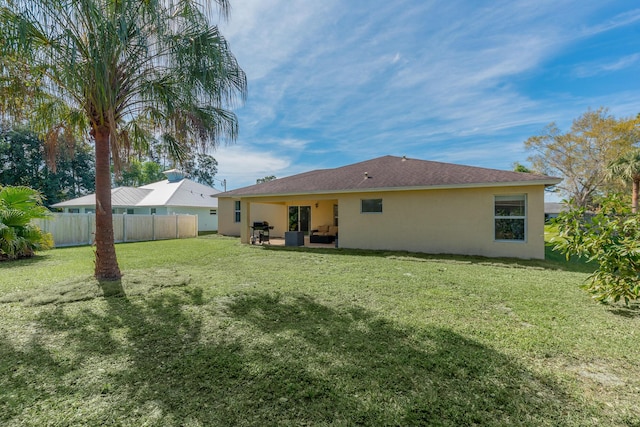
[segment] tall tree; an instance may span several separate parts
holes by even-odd
[[[210,155],[201,153],[198,153],[194,156],[190,157],[184,166],[184,171],[196,182],[213,187],[218,163],[216,159]]]
[[[147,160],[143,162],[136,159],[131,159],[123,167],[119,174],[115,176],[114,181],[117,186],[122,186],[137,187],[165,179],[165,175],[163,174],[161,165],[151,160]]]
[[[640,150],[635,150],[608,164],[608,178],[612,180],[621,180],[626,183],[630,181],[632,184],[632,200],[631,205],[632,213],[637,213],[638,209],[638,198],[640,190]]]
[[[535,171],[564,178],[557,188],[569,199],[573,199],[578,206],[585,207],[590,204],[594,196],[603,192],[607,184],[607,164],[632,150],[634,145],[640,140],[640,129],[636,119],[616,119],[604,107],[594,111],[590,110],[574,120],[569,132],[564,133],[553,123],[549,124],[541,135],[531,137],[525,141],[525,147],[535,153],[528,157]]]
[[[0,185],[19,186],[27,186],[39,191],[46,207],[66,199],[73,198],[92,193],[94,189],[95,176],[93,167],[94,159],[91,146],[85,142],[63,142],[61,149],[57,151],[55,160],[50,159],[52,163],[47,167],[45,148],[42,140],[34,133],[24,128],[19,127],[15,129],[0,130]]]
[[[31,122],[47,135],[46,144],[55,148],[60,133],[73,131],[88,131],[95,143],[96,183],[96,249],[95,276],[102,280],[117,280],[122,276],[117,261],[113,236],[110,167],[112,158],[117,168],[120,155],[131,151],[147,151],[150,135],[161,135],[170,145],[175,158],[180,159],[198,146],[211,148],[223,140],[232,142],[237,134],[237,118],[229,109],[238,98],[246,96],[246,77],[216,26],[212,24],[214,18],[227,15],[229,8],[228,0],[203,1],[193,0],[170,1],[160,0],[0,0],[0,76],[6,76],[17,70],[30,77],[30,82],[40,89],[27,98],[14,95],[23,89],[11,78],[8,84],[0,84],[1,96],[6,91],[13,95],[1,104],[5,115],[16,115],[27,110],[32,113]]]
[[[528,173],[532,173],[532,172],[529,168],[524,165],[520,164],[519,162],[515,162],[513,165],[513,171],[517,172]]]
[[[263,183],[275,180],[276,178],[276,176],[272,175],[270,176],[266,176],[263,178],[258,178],[256,181],[257,184]]]
[[[142,175],[144,184],[160,181],[166,178],[163,172],[162,166],[154,161],[149,160],[142,163]]]

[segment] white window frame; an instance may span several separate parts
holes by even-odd
[[[241,221],[241,201],[234,201],[234,222],[236,223],[240,223]]]
[[[522,243],[526,243],[528,237],[527,233],[528,223],[527,215],[528,211],[528,203],[526,194],[510,194],[508,195],[494,195],[493,212],[493,231],[494,241],[499,242]],[[496,224],[499,219],[519,220],[523,220],[523,239],[499,239],[496,235],[497,229]],[[524,215],[496,215],[496,204],[500,201],[524,201]]]

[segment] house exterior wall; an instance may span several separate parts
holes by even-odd
[[[444,253],[493,257],[507,257],[544,259],[544,187],[538,186],[454,189],[371,193],[356,193],[339,195],[339,246],[347,248],[400,250],[429,253]],[[496,195],[526,195],[526,241],[496,241],[494,237],[494,201]],[[361,199],[381,198],[383,202],[382,213],[361,213]]]
[[[338,204],[338,199],[332,199],[330,200],[320,200],[312,204],[311,221],[311,230],[317,229],[320,225],[340,225],[338,224],[334,224],[334,210],[333,206]]]
[[[155,215],[198,215],[198,231],[216,231],[218,228],[218,219],[219,213],[216,208],[208,208],[164,206],[152,207],[114,207],[114,215],[124,214],[133,208],[133,215],[151,215],[151,209],[156,208]],[[70,209],[78,209],[80,213],[95,213],[95,206],[79,206],[77,207],[65,207],[64,212],[68,214]],[[217,211],[215,215],[211,215],[210,212],[212,209]]]
[[[235,223],[235,207],[234,203],[236,199],[228,198],[218,198],[218,233],[223,235],[232,236],[240,236],[240,223]]]
[[[270,225],[274,227],[270,232],[270,236],[275,237],[284,237],[284,234],[287,229],[287,208],[282,202],[272,203],[261,203],[253,202],[249,204],[244,200],[241,205],[241,214],[246,216],[248,208],[250,211],[247,226],[248,228],[255,222],[262,222],[267,221]],[[218,198],[218,230],[219,234],[231,236],[241,236],[241,223],[235,221],[235,201],[238,199],[224,198]],[[251,230],[246,230],[247,236],[249,236]]]
[[[165,214],[171,215],[176,214],[181,214],[198,215],[198,231],[214,231],[218,230],[218,226],[219,208],[206,208],[184,207],[178,207],[170,206],[166,208],[166,212],[157,212],[158,215]],[[216,210],[216,215],[211,215],[210,210]]]
[[[369,192],[320,195],[311,200],[308,196],[281,198],[242,198],[242,224],[246,224],[246,230],[241,230],[241,223],[235,223],[234,198],[219,198],[219,233],[227,235],[240,236],[243,243],[248,243],[251,231],[249,227],[255,221],[268,221],[275,226],[271,236],[275,237],[286,231],[287,205],[311,205],[311,229],[326,224],[333,224],[333,205],[337,204],[339,212],[339,247],[384,250],[404,250],[413,252],[476,255],[491,257],[512,257],[528,259],[544,259],[544,185],[529,186],[391,191],[375,193]],[[495,197],[503,195],[526,196],[526,236],[524,241],[495,241]],[[382,213],[361,213],[361,199],[382,199]]]
[[[80,206],[68,207],[62,208],[64,213],[95,213],[95,206],[90,206],[86,205],[88,206]]]

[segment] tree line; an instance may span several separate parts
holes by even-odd
[[[93,165],[94,159],[91,147],[87,144],[73,144],[63,143],[58,151],[54,154],[54,158],[47,162],[47,154],[42,140],[38,135],[24,127],[10,128],[0,128],[0,185],[7,186],[26,186],[39,191],[46,206],[94,192],[95,176]]]
[[[554,122],[547,125],[541,133],[527,139],[524,143],[525,147],[531,154],[528,159],[532,166],[532,171],[563,178],[562,182],[555,188],[568,201],[578,207],[587,208],[594,206],[600,197],[609,194],[626,191],[633,181],[629,168],[631,159],[639,157],[640,129],[640,114],[636,117],[617,118],[610,114],[608,109],[602,107],[596,110],[589,110],[573,121],[570,130],[562,131]],[[640,162],[637,163],[638,174],[640,179]]]
[[[88,141],[62,141],[55,153],[48,153],[43,140],[26,126],[0,127],[0,186],[27,186],[41,193],[43,204],[48,207],[59,202],[93,193],[95,189],[95,176],[93,148]],[[176,167],[182,169],[189,178],[206,185],[214,186],[218,163],[213,156],[203,153],[190,153],[184,160],[184,164],[180,165],[166,153],[166,149],[156,141],[147,153],[127,156],[117,173],[112,169],[112,181],[114,186],[128,186],[137,187],[165,179],[164,171]]]

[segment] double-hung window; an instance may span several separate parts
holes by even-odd
[[[526,241],[526,195],[511,195],[509,196],[495,196],[494,205],[495,240],[500,241]]]

